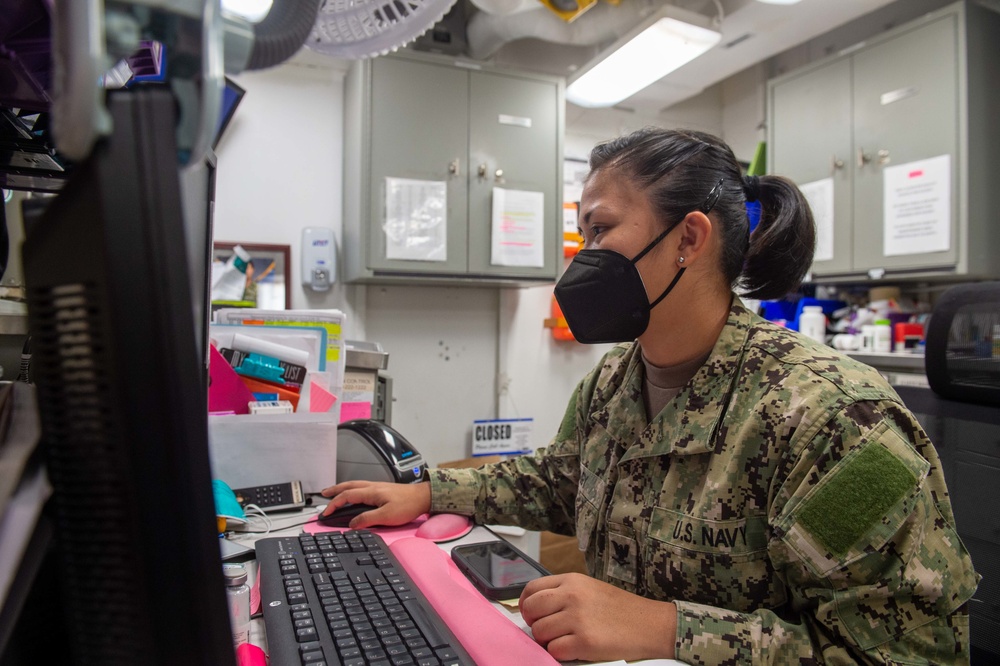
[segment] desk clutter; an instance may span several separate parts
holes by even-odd
[[[257,488],[298,479],[305,493],[317,492],[336,479],[337,427],[340,421],[345,368],[344,314],[337,310],[269,310],[246,308],[224,308],[216,311],[210,329],[208,408],[209,412],[209,445],[213,476],[234,488]]]
[[[337,310],[276,311],[236,308],[217,310],[209,334],[211,345],[210,360],[209,412],[216,416],[299,412],[339,414],[338,398],[343,392],[346,353],[342,334],[345,315]]]

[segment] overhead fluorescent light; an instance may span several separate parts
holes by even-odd
[[[790,5],[799,3],[802,0],[757,0],[766,4],[783,5]]]
[[[222,0],[222,8],[235,14],[253,23],[259,22],[267,15],[271,7],[273,0]]]
[[[701,15],[669,6],[664,6],[600,54],[571,77],[566,92],[567,100],[580,106],[593,108],[613,106],[653,83],[709,50],[721,40],[721,34],[709,27],[709,19]]]

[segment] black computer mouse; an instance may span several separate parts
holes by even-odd
[[[322,525],[334,527],[348,527],[351,520],[360,513],[379,508],[375,506],[364,504],[348,504],[325,516],[317,514],[317,522]]]

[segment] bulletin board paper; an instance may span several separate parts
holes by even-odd
[[[883,172],[884,182],[884,209],[883,252],[885,256],[895,256],[947,251],[951,245],[952,213],[951,186],[951,155],[943,155],[937,157],[884,168]]]
[[[388,177],[385,181],[385,222],[383,226],[386,240],[386,259],[442,262],[447,260],[447,183],[443,181],[430,181]]]
[[[826,261],[834,259],[834,178],[825,178],[798,186],[800,190],[808,202],[813,215],[816,229],[816,244],[813,261]]]
[[[492,240],[491,265],[499,266],[544,267],[544,193],[540,192],[513,190],[494,187],[492,207]]]

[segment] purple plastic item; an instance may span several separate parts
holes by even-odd
[[[131,70],[136,77],[159,77],[163,63],[163,52],[162,45],[158,42],[146,40],[140,42],[140,47],[135,53],[127,58],[127,61]]]

